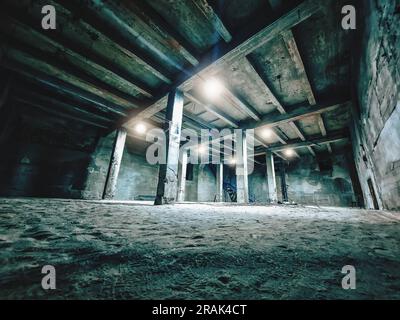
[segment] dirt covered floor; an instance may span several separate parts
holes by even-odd
[[[156,207],[148,203],[105,202],[35,199],[0,199],[0,298],[55,299],[264,299],[359,299],[400,298],[400,213],[326,207],[278,206],[240,206],[216,204],[183,204]],[[52,264],[56,269],[56,290],[44,291],[41,286],[41,267]],[[342,276],[341,270],[344,265],[353,265],[356,269],[356,290],[344,290],[341,286]]]

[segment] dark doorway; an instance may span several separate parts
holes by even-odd
[[[281,183],[282,201],[284,202],[288,202],[288,196],[286,180],[285,164],[282,161],[280,168]]]
[[[188,181],[192,181],[193,179],[193,164],[189,163],[187,164],[186,175],[186,180]]]

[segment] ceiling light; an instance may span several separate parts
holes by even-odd
[[[285,149],[284,152],[285,155],[289,157],[293,156],[295,153],[293,149]]]
[[[201,154],[204,154],[206,150],[207,149],[203,146],[201,144],[198,148],[198,152]]]
[[[204,92],[207,97],[207,98],[212,99],[216,98],[222,91],[223,90],[223,86],[220,81],[214,78],[207,80],[204,85]]]
[[[267,128],[263,130],[263,133],[262,133],[265,138],[271,138],[271,137],[273,133],[272,129],[268,128]]]
[[[145,133],[147,128],[146,127],[143,123],[140,123],[136,125],[135,130],[136,132],[140,134],[144,134]]]

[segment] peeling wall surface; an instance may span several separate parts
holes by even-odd
[[[350,207],[356,199],[354,194],[350,172],[349,165],[344,155],[332,155],[332,170],[328,171],[321,171],[318,163],[313,156],[303,156],[301,160],[291,163],[286,169],[286,182],[288,190],[288,197],[290,202],[293,201],[300,204],[308,204],[338,206],[345,206]],[[276,177],[278,196],[278,200],[282,202],[281,184],[279,172],[277,172]]]
[[[397,1],[370,1],[364,1],[363,14],[365,21],[361,31],[362,39],[360,46],[363,50],[359,61],[358,78],[356,82],[356,94],[359,110],[354,110],[352,136],[355,161],[367,208],[374,208],[394,210],[400,209],[400,106],[400,84],[399,57],[400,39],[399,34],[400,18],[399,5]],[[376,205],[374,205],[374,193],[376,200]]]

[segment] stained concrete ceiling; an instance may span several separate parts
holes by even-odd
[[[339,0],[322,1],[256,0],[148,0],[144,1],[68,0],[5,0],[1,2],[0,23],[1,49],[1,68],[12,71],[14,100],[20,104],[58,113],[69,121],[80,121],[88,125],[110,130],[122,124],[130,128],[135,121],[150,121],[154,125],[161,124],[166,106],[166,96],[171,88],[178,87],[185,92],[184,128],[233,128],[237,127],[256,128],[256,144],[260,150],[266,147],[308,141],[344,131],[349,120],[350,80],[350,57],[351,37],[340,25],[340,13],[345,1]],[[210,102],[203,96],[202,85],[208,77],[218,78],[226,89],[219,98]],[[57,9],[57,30],[45,30],[41,29],[42,7],[51,4]],[[306,145],[297,149],[298,154],[332,151],[339,142],[333,142],[328,144]],[[268,137],[264,135],[264,127],[278,119],[280,124],[271,126],[274,134]],[[315,107],[337,105],[312,114]]]

